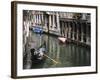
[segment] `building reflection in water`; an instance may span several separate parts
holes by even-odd
[[[60,43],[56,36],[54,36],[46,34],[37,34],[30,31],[30,36],[25,48],[26,48],[26,52],[24,53],[23,64],[23,68],[26,69],[44,68],[52,68],[56,67],[54,68],[61,67],[68,67],[83,66],[90,66],[91,64],[91,54],[90,50],[91,52],[90,48],[88,48],[81,46],[71,43],[68,43],[64,44]],[[31,56],[30,49],[31,47],[36,48],[37,48],[42,45],[45,41],[46,45],[46,49],[47,51],[46,55],[49,57],[45,57],[47,58],[43,61],[37,64],[32,63],[35,62],[31,60],[32,54]]]

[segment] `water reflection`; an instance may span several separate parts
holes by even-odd
[[[90,49],[80,46],[77,45],[72,43],[66,44],[64,44],[60,43],[56,36],[49,35],[45,34],[38,34],[31,32],[30,31],[31,36],[29,37],[28,46],[26,48],[26,55],[24,56],[23,63],[23,68],[26,69],[42,68],[47,68],[62,67],[68,67],[83,66],[90,66],[91,60],[90,62],[91,58],[90,60],[91,53],[90,55]],[[46,59],[42,61],[37,64],[32,63],[35,62],[31,60],[31,56],[32,57],[30,53],[30,49],[31,47],[33,48],[37,48],[43,44],[44,42],[46,43],[46,47],[47,53],[45,54],[49,57],[44,58]],[[29,45],[30,42],[30,47]]]

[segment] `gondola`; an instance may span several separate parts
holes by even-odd
[[[39,63],[43,61],[44,59],[45,61],[45,57],[44,54],[46,54],[46,48],[44,43],[43,45],[42,45],[37,49],[32,48],[30,51],[31,51],[31,60],[35,63]]]
[[[58,40],[63,43],[64,43],[68,40],[64,37],[58,37]]]
[[[43,32],[42,26],[33,26],[32,29],[33,32],[40,34],[44,33]]]

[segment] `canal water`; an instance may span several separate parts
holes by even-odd
[[[88,48],[74,44],[75,43],[60,43],[60,42],[57,37],[49,34],[50,35],[46,34],[37,34],[31,31],[30,30],[30,34],[29,39],[27,43],[27,45],[25,49],[26,49],[25,52],[26,50],[23,60],[23,69],[29,69],[44,68],[50,68],[65,67],[71,67],[86,66],[90,66],[91,64],[91,54],[90,50],[91,52],[90,48]],[[35,48],[35,49],[40,47],[40,46],[45,43],[46,45],[46,55],[44,60],[40,62],[35,64],[32,62],[35,62],[31,59],[32,57],[30,50],[31,48]]]

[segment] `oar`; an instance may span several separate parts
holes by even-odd
[[[43,55],[45,56],[51,60],[56,63],[60,63],[56,61],[45,54]]]

